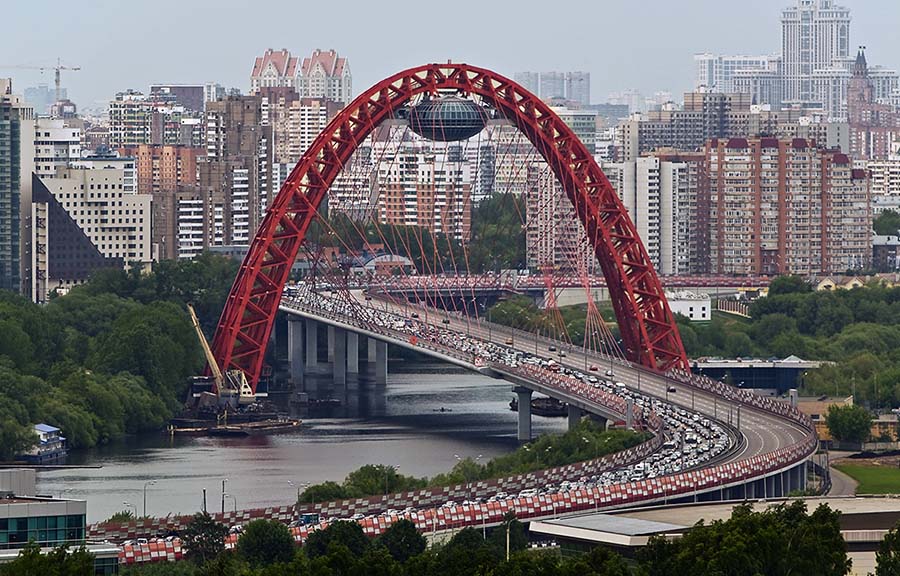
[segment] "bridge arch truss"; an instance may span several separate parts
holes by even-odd
[[[329,189],[359,145],[384,121],[393,118],[398,110],[419,95],[450,91],[479,98],[520,130],[549,165],[581,221],[607,283],[627,357],[647,367],[662,371],[689,366],[675,321],[652,263],[622,202],[595,160],[574,133],[545,103],[511,80],[486,69],[460,63],[422,65],[397,73],[365,91],[335,117],[299,161],[269,207],[231,289],[213,340],[214,354],[222,370],[241,369],[255,389],[263,364],[264,354],[290,268]]]

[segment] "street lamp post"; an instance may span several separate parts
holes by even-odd
[[[150,480],[152,481],[145,482],[143,486],[143,516],[146,517],[147,515],[147,487],[151,485],[155,485],[157,480]]]
[[[384,465],[385,479],[385,490],[384,494],[387,495],[388,493],[388,487],[389,475],[390,471],[396,471],[397,467],[393,465]]]
[[[222,479],[221,504],[221,513],[224,514],[225,512],[225,505],[226,489],[226,485],[229,479],[225,478]]]

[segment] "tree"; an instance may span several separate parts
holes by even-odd
[[[792,275],[778,276],[770,282],[768,293],[769,297],[786,294],[801,293],[806,293],[811,291],[811,287],[807,281],[800,276]]]
[[[900,574],[900,521],[885,535],[876,554],[876,567],[875,576],[895,576]]]
[[[94,557],[83,546],[70,552],[66,546],[57,547],[47,554],[41,554],[41,547],[32,540],[21,550],[16,558],[7,564],[0,564],[0,576],[94,576]]]
[[[291,561],[295,553],[296,545],[290,531],[286,525],[278,521],[259,519],[247,524],[237,543],[237,553],[253,567],[264,566],[277,563],[286,563]]]
[[[126,523],[135,520],[135,514],[130,510],[123,510],[115,513],[108,518],[104,523]]]
[[[790,574],[812,574],[828,576],[843,576],[849,570],[850,562],[840,530],[839,513],[822,504],[810,515],[803,501],[796,501],[788,505],[777,505],[757,513],[748,505],[736,506],[728,520],[714,522],[708,525],[700,522],[679,540],[669,542],[662,538],[652,538],[648,546],[638,554],[642,570],[649,576],[694,576],[700,574],[727,574],[735,576],[786,576]]]
[[[225,550],[225,539],[228,534],[228,528],[223,524],[216,522],[214,518],[206,512],[194,514],[183,532],[182,538],[187,557],[200,564],[204,564],[216,557]]]
[[[341,520],[333,523],[323,530],[316,530],[309,534],[304,546],[307,556],[312,559],[328,554],[329,546],[333,544],[344,546],[355,556],[361,556],[368,548],[370,544],[361,526],[355,522]]]
[[[897,235],[900,230],[900,213],[893,210],[883,210],[873,221],[873,228],[876,234],[881,235]]]
[[[0,461],[6,461],[13,460],[16,456],[29,450],[37,441],[37,436],[33,427],[27,421],[27,412],[21,404],[11,398],[7,399],[0,395],[0,437]]]
[[[343,486],[333,481],[327,481],[322,483],[310,486],[301,493],[299,500],[300,503],[307,503],[324,502],[342,499],[349,497]]]
[[[503,523],[492,530],[489,539],[491,545],[497,552],[501,556],[505,558],[506,551],[507,531],[509,535],[509,546],[510,552],[520,551],[526,549],[528,544],[528,537],[523,524],[517,520],[514,512],[510,511],[505,514],[503,519]]]
[[[631,573],[624,559],[618,554],[602,546],[596,546],[588,553],[577,557],[562,566],[560,572],[562,576],[629,576]]]
[[[405,562],[411,557],[422,553],[425,549],[427,545],[426,539],[416,528],[415,524],[406,519],[401,519],[390,526],[381,536],[378,540],[378,544],[384,546],[393,558],[399,562]]]
[[[842,442],[861,443],[867,440],[870,435],[872,416],[865,408],[857,405],[838,406],[831,405],[826,416],[826,423],[830,433],[834,438]]]

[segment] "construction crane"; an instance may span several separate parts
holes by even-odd
[[[0,65],[0,69],[11,69],[34,70],[44,71],[51,70],[55,70],[55,93],[56,103],[61,100],[61,70],[72,71],[80,71],[82,67],[74,66],[67,66],[61,65],[60,59],[58,57],[56,66],[35,66],[13,65]]]
[[[213,376],[216,391],[221,401],[233,406],[236,398],[238,404],[245,405],[254,403],[256,399],[255,395],[243,371],[238,369],[228,370],[223,374],[214,356],[207,340],[203,332],[194,308],[189,304],[187,307],[189,311],[193,325]]]

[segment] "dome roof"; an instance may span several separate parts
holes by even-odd
[[[474,101],[454,96],[424,100],[410,110],[409,115],[410,128],[416,133],[430,140],[439,141],[455,141],[464,140],[477,134],[485,127],[488,117],[488,112]]]

